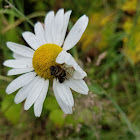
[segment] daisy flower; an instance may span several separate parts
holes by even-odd
[[[48,89],[49,84],[49,80],[53,80],[53,90],[57,101],[60,107],[64,113],[68,114],[72,114],[72,108],[74,105],[74,101],[72,93],[70,88],[75,91],[87,95],[89,90],[86,84],[83,79],[87,75],[81,68],[77,63],[70,53],[66,52],[69,50],[74,46],[75,46],[80,39],[88,24],[88,16],[84,15],[78,19],[78,20],[72,28],[66,38],[65,37],[70,16],[72,11],[71,10],[64,13],[64,9],[59,9],[55,16],[54,11],[49,11],[45,18],[44,26],[38,21],[34,26],[34,33],[28,32],[30,31],[23,32],[22,36],[27,43],[31,48],[12,42],[7,42],[7,46],[10,50],[14,52],[13,55],[14,59],[10,60],[6,60],[4,63],[5,66],[14,68],[8,71],[8,75],[14,75],[23,74],[17,78],[10,83],[7,88],[6,91],[7,94],[10,94],[18,90],[14,100],[16,104],[20,103],[26,99],[24,106],[24,109],[27,110],[34,104],[34,112],[36,117],[39,117],[41,114],[43,106],[43,103],[46,97]]]

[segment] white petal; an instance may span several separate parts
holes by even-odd
[[[80,73],[82,72],[74,71],[73,76],[74,79],[82,79],[88,75],[84,72]]]
[[[59,9],[61,10],[57,10],[59,11],[57,12],[55,17],[54,20],[52,28],[52,35],[54,44],[56,44],[60,46],[60,41],[62,40],[61,36],[62,38],[62,33],[61,35],[63,27],[64,13],[64,9]]]
[[[11,82],[6,89],[6,93],[9,94],[13,93],[13,92],[22,87],[29,83],[35,76],[37,74],[34,72],[30,72],[28,73],[27,73],[23,75],[20,76]]]
[[[45,35],[47,43],[53,43],[52,34],[52,26],[54,19],[54,11],[51,11],[46,15],[45,20]]]
[[[71,10],[67,11],[64,15],[64,20],[63,27],[61,35],[61,39],[59,45],[59,46],[63,46],[62,45],[64,41],[65,36],[67,29],[68,24],[70,16],[72,11]]]
[[[34,105],[34,112],[36,117],[40,117],[42,110],[44,101],[46,97],[48,91],[49,81],[50,80],[46,80],[44,83],[43,89],[42,90],[39,96],[35,102]]]
[[[70,88],[79,93],[87,95],[89,90],[84,80],[80,79],[77,80],[73,79],[68,79],[70,80],[66,80],[65,82]]]
[[[13,42],[8,42],[6,43],[9,49],[11,50],[15,53],[26,57],[33,58],[34,50],[30,49],[30,48],[23,45],[18,44]]]
[[[13,58],[18,60],[21,59],[29,59],[29,57],[27,57],[14,53],[13,54]]]
[[[34,79],[29,82],[31,83],[29,83],[20,89],[16,95],[14,100],[17,105],[19,103],[26,99],[29,93],[33,87],[36,81],[36,76]]]
[[[60,107],[63,111],[65,114],[72,114],[72,107],[67,106],[61,99],[57,93],[58,92],[54,92],[56,99]]]
[[[28,31],[24,32],[23,31],[22,35],[24,39],[34,50],[39,49],[37,48],[41,46],[41,45],[38,39],[35,34],[32,33]]]
[[[45,80],[45,79],[38,76],[37,76],[35,80],[35,82],[32,88],[29,92],[29,95],[28,95],[24,105],[24,109],[27,110],[31,107],[36,100],[40,94],[43,88],[43,87]]]
[[[32,59],[26,59],[22,60],[7,60],[2,64],[5,66],[13,68],[31,68],[32,66]]]
[[[63,49],[68,50],[69,50],[77,44],[77,43],[80,39],[86,28],[88,24],[88,17],[85,15],[83,15],[83,16],[79,18],[79,19],[72,28],[65,40],[64,44]]]
[[[20,69],[13,69],[9,70],[7,75],[16,75],[26,73],[34,70],[34,68],[24,68]]]
[[[17,93],[14,99],[14,101],[17,105],[18,104],[20,103],[26,99],[29,93],[29,88],[27,87],[31,84],[30,83],[20,89]],[[31,80],[31,82],[32,82],[32,81]],[[30,86],[30,88],[31,88],[31,87]]]
[[[87,77],[87,75],[77,63],[70,53],[67,53],[67,52],[63,50],[64,51],[61,51],[56,59],[56,62],[60,64],[66,63],[68,65],[72,66],[75,70],[76,72],[77,70],[76,75],[74,72],[74,78],[79,79],[81,79],[85,77],[86,75]],[[77,77],[78,75],[79,73],[79,77]]]
[[[43,27],[41,23],[39,22],[37,22],[34,27],[35,31],[35,33],[40,43],[41,45],[42,43],[42,45],[47,43],[45,39],[45,32]]]
[[[69,87],[63,82],[64,83],[59,83],[59,81],[55,79],[53,81],[53,89],[55,94],[58,94],[59,97],[67,106],[72,107],[74,104],[73,96]]]

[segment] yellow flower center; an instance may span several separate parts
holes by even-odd
[[[40,76],[45,78],[46,79],[50,79],[54,78],[50,73],[50,67],[56,65],[57,63],[55,61],[58,55],[62,50],[63,49],[59,46],[54,44],[47,44],[43,45],[36,50],[33,57],[33,61],[32,61],[35,72]]]

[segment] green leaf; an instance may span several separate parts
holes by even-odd
[[[62,111],[63,110],[58,109],[57,110],[53,110],[50,114],[49,117],[52,122],[56,125],[60,127],[64,124],[65,119],[64,114]]]
[[[51,111],[59,108],[59,106],[54,96],[52,97],[50,96],[46,98],[44,103],[44,107],[49,110]]]
[[[21,112],[20,114],[21,110],[21,104],[16,104],[12,101],[14,101],[14,96],[12,95],[8,95],[10,96],[6,96],[2,103],[2,111],[7,119],[12,123],[15,124],[17,124],[18,121],[20,117]]]
[[[95,83],[94,84],[89,86],[90,91],[94,92],[94,93],[99,95],[103,95],[104,93],[103,89]]]
[[[74,120],[73,116],[71,115],[67,115],[66,120],[66,124],[71,124],[76,125],[78,122]]]

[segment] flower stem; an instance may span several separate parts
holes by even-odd
[[[32,22],[22,13],[11,3],[7,0],[4,1],[9,4],[19,15],[25,19],[26,19],[27,22],[32,26],[34,26],[33,22]]]
[[[124,122],[127,126],[130,132],[135,136],[137,135],[134,128],[133,128],[131,123],[128,119],[126,115],[119,105],[117,103],[109,94],[110,93],[106,93],[108,92],[106,91],[99,85],[94,82],[93,81],[92,87],[91,85],[90,90],[99,95],[103,95],[107,97],[112,103],[118,112],[120,113],[121,117],[122,118]]]

